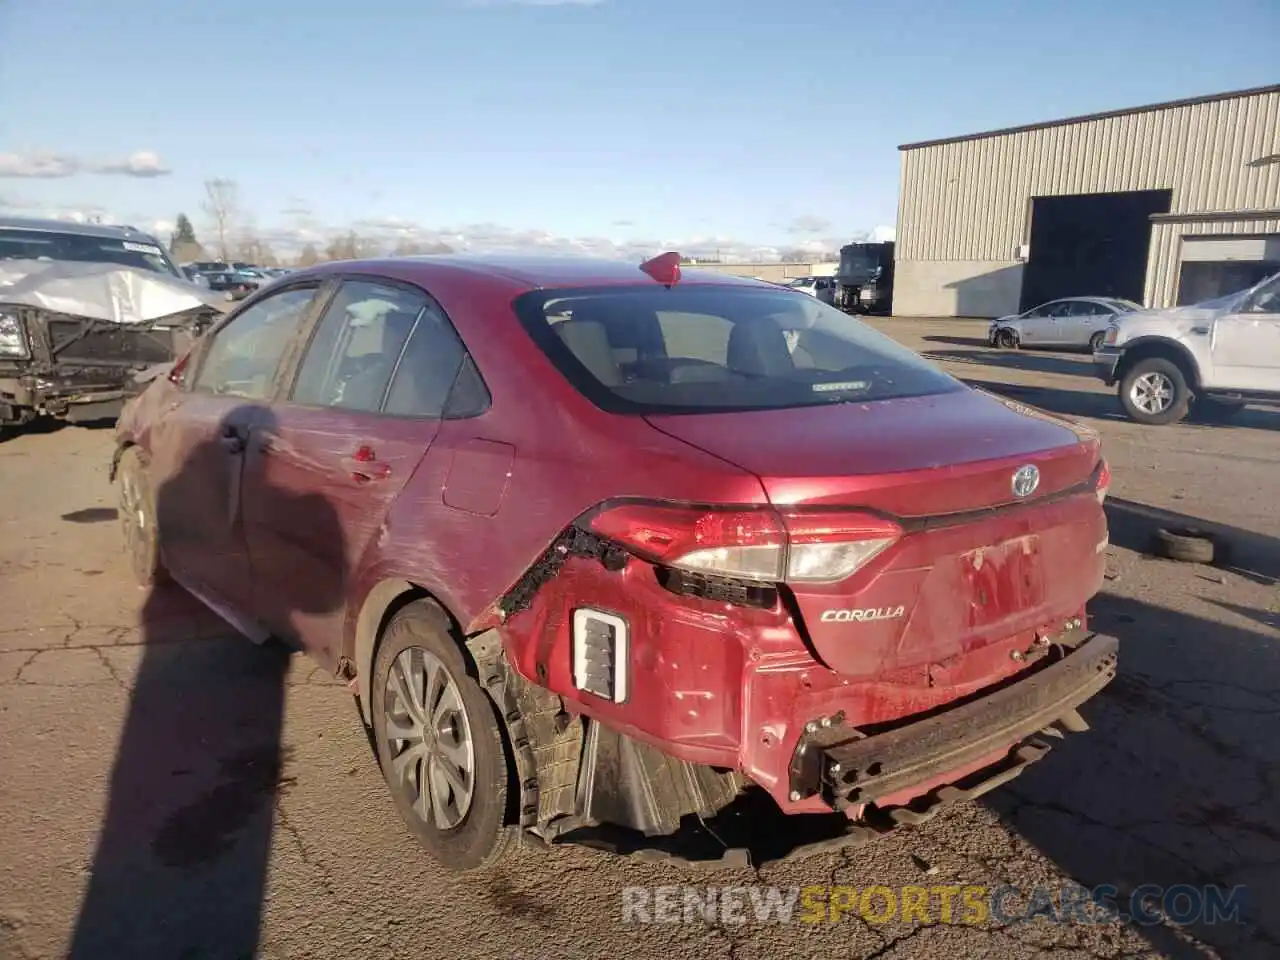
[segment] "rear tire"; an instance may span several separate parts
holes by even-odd
[[[138,447],[132,446],[125,450],[120,459],[117,470],[119,504],[118,511],[124,535],[125,548],[135,580],[140,586],[149,587],[169,582],[170,578],[161,558],[155,499],[144,461]]]
[[[1134,421],[1147,425],[1165,425],[1181,421],[1187,414],[1191,400],[1191,390],[1181,369],[1174,362],[1163,357],[1149,357],[1137,361],[1127,370],[1120,382],[1119,396],[1126,413]]]
[[[1096,352],[1103,346],[1106,334],[1103,332],[1097,332],[1090,337],[1089,346],[1091,352]]]
[[[371,709],[378,760],[397,809],[414,837],[446,868],[459,873],[490,867],[515,849],[520,829],[508,823],[508,798],[515,795],[514,768],[495,707],[476,679],[475,667],[454,637],[447,614],[434,602],[419,599],[394,614],[382,637],[371,675]]]

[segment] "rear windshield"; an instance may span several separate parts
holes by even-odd
[[[0,259],[23,259],[111,263],[181,277],[161,247],[150,241],[139,241],[37,230],[0,228]]]
[[[963,386],[896,342],[851,317],[806,295],[786,290],[713,285],[666,288],[650,285],[591,289],[536,291],[518,298],[515,306],[526,329],[560,371],[587,397],[605,409],[626,413],[687,413],[797,407],[921,396],[963,390]]]

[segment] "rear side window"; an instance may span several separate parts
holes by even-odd
[[[290,396],[294,403],[368,412],[380,412],[391,379],[410,333],[429,304],[425,296],[403,287],[371,281],[352,280],[343,283],[329,305],[309,344]]]
[[[444,315],[433,305],[424,310],[396,369],[386,401],[385,412],[393,415],[438,418],[442,416],[465,357],[462,345]]]
[[[731,286],[693,285],[682,287],[637,286],[531,292],[518,299],[516,309],[528,332],[565,376],[597,405],[617,413],[701,412],[808,406],[837,402],[861,402],[944,393],[964,389],[961,384],[883,334],[812,297],[795,292]]]

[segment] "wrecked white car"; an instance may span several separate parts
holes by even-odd
[[[1202,419],[1221,420],[1238,412],[1249,402],[1280,404],[1280,273],[1238,293],[1189,306],[1124,314],[1111,324],[1093,355],[1096,375],[1109,386],[1118,384],[1119,397],[1128,417],[1142,424],[1159,425],[1174,423],[1193,413]]]
[[[37,259],[0,259],[0,429],[48,416],[78,422],[115,418],[126,398],[136,391],[135,374],[181,355],[226,306],[217,296],[175,275],[146,267],[107,262]]]

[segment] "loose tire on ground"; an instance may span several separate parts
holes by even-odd
[[[1153,538],[1153,550],[1159,556],[1177,561],[1208,565],[1214,563],[1215,559],[1221,559],[1225,551],[1212,533],[1196,528],[1162,528],[1155,531]]]
[[[1191,400],[1191,390],[1181,369],[1172,361],[1163,357],[1148,357],[1137,361],[1126,371],[1119,384],[1119,397],[1127,415],[1136,422],[1148,425],[1165,425],[1181,421],[1187,414]]]
[[[118,512],[124,536],[124,544],[136,582],[141,586],[148,587],[168,582],[170,578],[161,558],[155,499],[142,455],[138,447],[132,446],[125,450],[120,459],[116,479],[119,501]]]
[[[514,768],[494,704],[475,679],[475,669],[462,647],[455,641],[447,614],[433,601],[419,599],[395,613],[382,635],[371,677],[372,718],[379,762],[398,811],[417,840],[446,868],[459,872],[488,868],[517,848],[519,828],[509,823],[509,798],[515,794]],[[418,741],[392,737],[393,726],[406,732],[417,722],[399,693],[393,669],[409,673],[414,662],[423,663],[422,700],[428,699],[426,670],[442,667],[453,687],[445,686],[438,702],[443,707],[448,697],[461,701],[463,719],[450,722],[447,741],[432,722],[433,733],[423,737],[422,761],[403,762]],[[464,728],[471,742],[471,793],[464,812],[448,800],[442,805],[446,819],[459,812],[458,822],[443,828],[436,822],[435,794],[426,805],[417,799],[443,776],[440,747],[429,744],[433,734],[457,751],[459,730]],[[420,716],[434,717],[435,703],[428,703]]]

